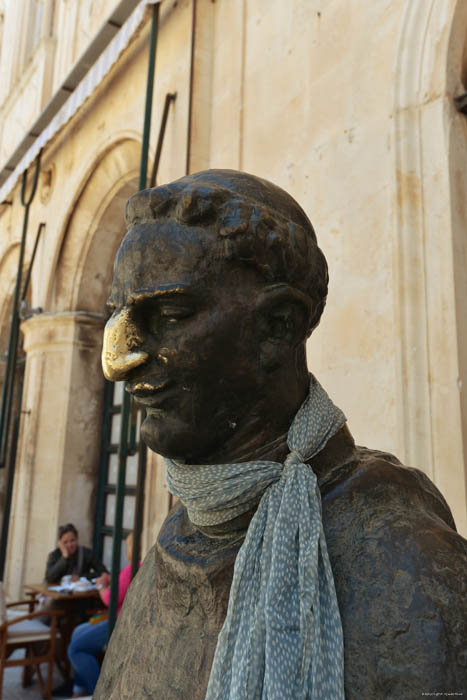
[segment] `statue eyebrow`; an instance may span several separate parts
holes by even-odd
[[[179,284],[177,285],[163,285],[159,287],[137,290],[129,295],[128,303],[132,304],[137,304],[150,299],[161,298],[173,298],[180,295],[186,297],[189,291],[188,287]]]
[[[145,288],[131,292],[125,305],[130,305],[142,303],[147,300],[154,299],[174,298],[180,296],[187,298],[189,297],[190,288],[188,286],[179,284],[169,284],[151,288]],[[113,312],[118,307],[114,300],[113,296],[110,296],[105,305]]]

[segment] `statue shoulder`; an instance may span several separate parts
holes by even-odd
[[[412,571],[411,575],[418,577],[424,572],[429,576],[437,576],[435,572],[445,568],[459,579],[450,586],[452,591],[458,589],[461,581],[465,584],[465,572],[467,568],[467,541],[457,532],[450,509],[442,495],[426,474],[417,469],[403,466],[392,454],[356,447],[353,459],[345,474],[323,495],[323,519],[329,550],[345,552],[345,559],[355,561],[364,556],[368,563],[374,560],[376,567]]]
[[[405,466],[393,454],[357,446],[354,450],[353,459],[341,473],[338,480],[333,482],[323,495],[323,503],[332,508],[338,503],[339,509],[354,509],[358,503],[366,517],[383,518],[387,525],[393,519],[395,525],[400,522],[400,518],[423,518],[424,516],[439,519],[455,531],[455,524],[448,504],[438,489],[424,472],[418,469]]]
[[[467,674],[467,656],[463,650],[467,631],[467,541],[456,532],[451,513],[442,495],[423,472],[403,466],[393,455],[356,447],[353,462],[323,497],[323,520],[343,624],[346,650],[346,696],[351,700],[358,698],[414,697],[421,692],[440,692],[447,689],[460,690]]]

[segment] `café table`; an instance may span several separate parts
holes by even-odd
[[[61,638],[61,652],[57,658],[58,665],[61,672],[65,679],[69,678],[70,674],[70,665],[67,654],[67,650],[74,627],[74,615],[77,601],[88,599],[92,602],[99,598],[99,593],[95,588],[86,590],[74,590],[60,591],[54,590],[46,583],[24,584],[25,593],[34,600],[40,595],[46,596],[54,600],[59,601],[58,606],[64,611],[64,615],[59,618],[59,623]],[[46,609],[43,615],[47,615]]]

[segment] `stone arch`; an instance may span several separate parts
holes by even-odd
[[[465,245],[465,229],[467,218],[465,208],[467,143],[464,118],[457,113],[452,98],[462,90],[464,46],[467,33],[467,5],[461,0],[439,3],[434,0],[406,0],[402,14],[396,50],[393,110],[394,194],[394,262],[396,327],[398,331],[398,394],[400,441],[406,462],[420,466],[433,478],[453,508],[459,527],[467,529],[465,450],[467,444],[466,403],[467,375],[467,339],[459,321],[465,309],[466,270],[459,265],[459,253]],[[458,153],[463,153],[463,164]]]
[[[101,416],[101,399],[104,380],[100,365],[100,347],[103,323],[106,313],[105,303],[108,297],[113,271],[113,260],[126,230],[124,219],[124,208],[127,198],[137,190],[141,144],[137,139],[124,138],[109,146],[95,162],[71,208],[62,236],[62,243],[56,255],[55,272],[51,277],[46,305],[50,312],[43,315],[43,325],[70,323],[75,319],[77,342],[86,345],[86,355],[81,352],[71,354],[69,392],[73,406],[69,415],[76,414],[82,405],[88,420],[91,406],[93,418],[87,422],[90,428],[85,440],[82,431],[77,441],[73,431],[79,421],[74,418],[66,422],[63,454],[74,454],[75,464],[70,464],[69,456],[62,460],[68,474],[66,493],[79,492],[87,496],[81,500],[93,504],[97,469],[88,467],[88,478],[85,486],[79,484],[80,472],[85,471],[79,462],[80,444],[85,445],[87,465],[96,464],[98,432],[96,428]],[[154,453],[149,453],[147,464],[146,481],[148,496],[145,507],[144,546],[147,550],[152,545],[154,531],[162,522],[168,510],[169,500],[164,474],[165,470]],[[90,515],[85,522],[80,524],[81,531],[91,532],[92,524]],[[86,384],[87,396],[78,398],[83,389],[76,391],[75,387]],[[29,324],[31,337],[41,321],[37,320]],[[61,503],[70,503],[70,498],[66,495],[61,498]],[[64,509],[62,519],[71,517]],[[94,329],[85,328],[90,323]],[[77,513],[74,520],[80,521]]]
[[[139,141],[126,139],[112,146],[97,160],[74,205],[65,227],[62,242],[59,250],[47,297],[47,306],[52,312],[82,310],[100,313],[105,312],[105,301],[112,274],[112,260],[125,231],[123,214],[125,201],[137,188],[137,178],[140,154]]]

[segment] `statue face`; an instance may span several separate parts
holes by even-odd
[[[110,301],[114,312],[106,327],[103,354],[104,373],[111,380],[126,380],[130,391],[148,413],[142,428],[142,437],[150,448],[164,456],[198,462],[219,449],[251,417],[261,393],[262,375],[260,371],[255,302],[257,291],[254,275],[247,269],[229,268],[216,254],[216,234],[194,227],[183,227],[171,221],[161,224],[143,224],[130,229],[117,255]]]

